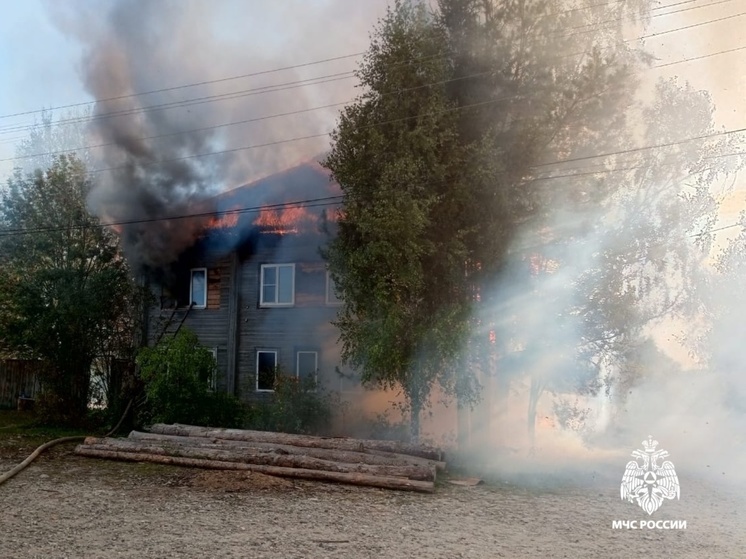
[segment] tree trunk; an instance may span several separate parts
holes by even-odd
[[[199,459],[222,462],[236,462],[259,465],[309,469],[345,473],[359,473],[389,477],[398,477],[426,481],[433,481],[435,477],[435,469],[421,466],[407,465],[377,465],[362,463],[346,463],[333,460],[297,454],[278,453],[266,449],[259,451],[255,449],[235,448],[225,449],[205,448],[200,446],[174,445],[174,443],[139,440],[100,438],[89,437],[85,439],[84,448],[95,450],[147,454]]]
[[[334,449],[368,453],[372,451],[415,456],[437,461],[442,460],[442,453],[439,449],[429,446],[392,441],[339,438],[330,438],[259,431],[203,427],[176,424],[172,425],[156,424],[149,429],[152,433],[254,442],[278,443],[301,447]]]
[[[187,437],[132,431],[129,435],[129,439],[152,442],[157,444],[169,445],[197,446],[202,448],[225,449],[238,449],[253,450],[257,452],[273,452],[277,451],[295,455],[302,455],[348,463],[365,463],[375,465],[410,465],[433,468],[440,470],[445,470],[445,463],[407,455],[388,453],[380,451],[369,451],[361,452],[331,449],[293,446],[285,444],[262,442],[240,441],[201,437]]]
[[[125,461],[146,462],[210,469],[252,471],[276,476],[311,480],[330,481],[365,486],[432,493],[434,489],[434,483],[430,481],[424,481],[412,480],[399,477],[381,476],[355,472],[336,472],[299,468],[251,464],[203,459],[110,450],[101,450],[90,448],[85,445],[80,445],[75,452],[79,455]]]

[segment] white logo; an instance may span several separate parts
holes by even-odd
[[[669,453],[664,450],[655,450],[658,443],[650,436],[642,444],[645,450],[634,450],[631,455],[636,459],[628,462],[621,484],[621,498],[631,503],[635,502],[650,515],[658,509],[665,499],[680,498],[680,488],[678,479],[672,461],[665,461],[659,466],[656,461],[669,457]],[[642,459],[642,464],[638,461]]]

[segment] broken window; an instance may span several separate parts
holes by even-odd
[[[256,391],[274,391],[275,377],[277,367],[277,351],[271,350],[257,350],[256,377]]]
[[[207,304],[207,272],[206,268],[191,269],[190,292],[190,296],[189,300],[193,308],[206,308]]]
[[[260,281],[260,306],[290,306],[294,304],[295,264],[265,264],[261,266]]]

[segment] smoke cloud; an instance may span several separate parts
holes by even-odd
[[[264,3],[259,11],[244,2],[118,0],[96,5],[84,1],[49,5],[59,27],[84,45],[79,74],[87,90],[96,100],[89,131],[95,163],[95,187],[88,202],[92,211],[107,221],[139,223],[122,226],[123,245],[131,264],[158,267],[169,263],[194,241],[208,218],[166,220],[162,218],[215,211],[211,196],[307,160],[326,150],[339,107],[354,96],[353,70],[359,60],[353,57],[276,72],[231,79],[238,76],[365,51],[368,29],[385,8],[386,2],[367,2],[361,8],[340,0],[312,6],[305,2],[284,2],[274,7]],[[307,110],[324,105],[336,105],[322,110]],[[315,135],[307,140],[286,141]]]

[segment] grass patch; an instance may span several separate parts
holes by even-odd
[[[53,439],[70,436],[78,436],[91,434],[83,430],[45,425],[41,425],[36,414],[28,411],[21,412],[13,410],[0,410],[0,445],[6,448],[15,446],[24,447],[31,445],[38,445]]]

